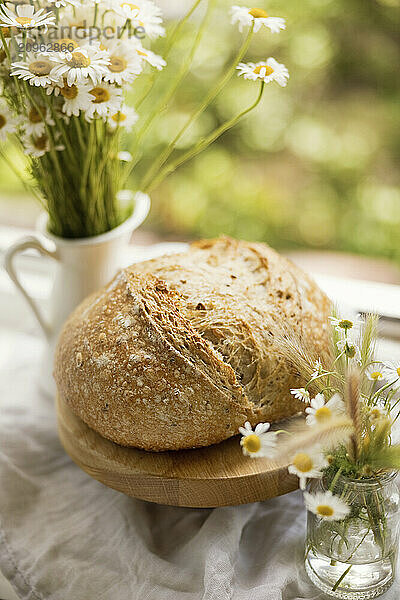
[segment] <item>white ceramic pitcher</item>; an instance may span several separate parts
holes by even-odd
[[[48,342],[43,359],[40,377],[40,387],[49,394],[55,394],[55,383],[52,375],[54,351],[61,328],[69,315],[86,296],[105,285],[123,265],[123,255],[133,231],[140,226],[147,216],[150,209],[150,199],[146,194],[138,193],[135,198],[135,207],[131,216],[117,228],[100,235],[87,238],[70,239],[54,236],[47,231],[47,214],[43,212],[38,221],[38,234],[25,237],[10,247],[5,255],[5,267],[11,279],[29,304]],[[31,249],[36,250],[41,254],[56,260],[58,265],[50,300],[49,314],[45,316],[20,282],[14,264],[14,259],[18,254]]]

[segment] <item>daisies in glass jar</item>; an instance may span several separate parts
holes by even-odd
[[[216,81],[210,83],[209,90],[169,141],[155,151],[151,143],[152,127],[161,126],[164,112],[171,107],[175,92],[183,85],[216,7],[214,1],[196,0],[179,21],[165,28],[160,8],[152,0],[136,0],[132,3],[115,0],[33,0],[25,3],[21,0],[0,2],[0,25],[2,102],[0,108],[0,136],[3,141],[11,133],[28,158],[29,179],[24,178],[25,186],[33,182],[32,191],[49,212],[49,229],[53,234],[63,237],[84,237],[97,235],[116,227],[128,216],[133,207],[119,201],[119,192],[129,184],[148,194],[177,168],[200,153],[260,103],[267,84],[275,82],[284,87],[289,75],[286,67],[272,58],[259,57],[261,62],[242,63],[253,36],[263,27],[275,35],[285,29],[285,20],[281,17],[267,15],[265,8],[232,7],[232,24],[224,23],[227,28],[236,25],[246,30],[235,53],[227,52],[224,65]],[[237,70],[244,78],[259,84],[252,103],[181,151],[181,138],[230,82]],[[184,55],[179,44],[192,16],[197,31]],[[168,67],[168,57],[175,52],[180,57],[180,69],[170,69],[161,88],[157,86],[158,79]],[[4,149],[1,154],[7,160],[7,153]],[[158,43],[158,50],[151,46]]]
[[[400,445],[394,442],[395,427],[400,415],[400,364],[395,361],[382,362],[375,356],[378,318],[374,315],[341,318],[335,315],[330,318],[326,343],[319,357],[309,355],[309,349],[286,330],[275,332],[274,344],[303,386],[289,390],[295,401],[301,400],[305,417],[299,417],[276,432],[275,453],[278,466],[286,465],[290,474],[297,477],[307,511],[307,533],[305,553],[305,568],[312,582],[329,596],[351,600],[364,600],[377,597],[389,588],[395,577],[400,523],[400,494],[394,479],[400,468]],[[263,424],[257,424],[256,429],[262,430]],[[242,437],[241,445],[245,454],[244,442]]]

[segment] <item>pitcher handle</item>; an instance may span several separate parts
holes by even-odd
[[[47,256],[58,261],[58,257],[55,244],[45,239],[41,239],[37,236],[33,235],[21,239],[15,243],[6,251],[5,258],[5,268],[9,276],[17,288],[26,300],[31,308],[46,338],[50,340],[51,332],[51,325],[47,323],[36,303],[31,297],[21,283],[15,268],[14,259],[17,255],[31,249],[38,251],[42,255]]]

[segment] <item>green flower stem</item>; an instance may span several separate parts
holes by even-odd
[[[367,401],[367,406],[371,406],[372,400],[376,385],[376,381],[375,379],[372,383],[371,389],[368,400]]]
[[[196,0],[192,6],[186,14],[177,24],[167,39],[166,44],[163,55],[165,59],[166,58],[179,37],[180,34],[186,23],[203,0]]]
[[[338,378],[338,379],[342,380],[342,378],[337,372],[333,371],[329,372],[325,372],[317,376],[312,378],[305,386],[306,391],[314,382],[327,376],[328,377],[331,375]]]
[[[55,149],[54,139],[51,131],[45,119],[43,119],[44,126],[48,137],[50,142],[50,153],[52,157],[54,166],[57,172],[57,176],[62,180],[62,173],[57,154],[57,152]],[[28,99],[40,115],[41,113],[41,108],[38,104],[34,98],[30,93],[28,84],[24,81],[23,85],[25,93]]]
[[[11,63],[11,58],[9,50],[8,45],[6,42],[1,26],[0,28],[0,39],[1,39],[4,50],[9,62]]]
[[[75,125],[77,135],[79,143],[81,147],[81,149],[85,148],[85,143],[83,138],[83,134],[81,124],[79,118],[74,118],[73,121]]]
[[[129,19],[127,19],[118,36],[118,39],[121,39],[123,34],[125,31],[129,22],[129,26],[131,26],[131,20]]]
[[[340,360],[345,354],[345,351],[342,351],[336,358],[334,362],[334,364]]]
[[[343,470],[343,467],[340,467],[336,473],[329,487],[329,492],[330,490],[333,494],[333,491],[340,476]]]
[[[181,31],[188,20],[199,5],[203,0],[196,0],[190,9],[186,14],[177,24],[167,39],[163,54],[164,59],[166,59],[170,51],[177,40]],[[155,70],[150,78],[150,83],[144,93],[134,105],[137,111],[146,99],[152,90],[154,86],[157,74]]]
[[[332,591],[336,591],[340,584],[349,572],[353,565],[349,565],[349,567],[347,568],[336,582],[332,588]]]
[[[265,85],[264,81],[261,82],[259,95],[254,103],[235,117],[223,124],[207,137],[201,140],[190,150],[182,155],[175,161],[165,167],[153,181],[144,182],[142,189],[149,192],[162,182],[164,178],[176,170],[180,166],[194,157],[204,150],[224,133],[236,125],[243,117],[254,109],[259,103],[262,97]]]
[[[381,495],[377,492],[373,492],[373,502],[369,502],[369,498],[365,500],[366,507],[371,526],[374,536],[376,543],[380,546],[382,553],[382,558],[384,557],[385,541],[385,513],[382,501]],[[383,527],[381,527],[381,520],[383,524]],[[374,509],[376,506],[376,510]]]
[[[372,396],[371,401],[372,402],[385,391],[395,384],[397,380],[397,379],[396,380],[383,386]]]
[[[0,38],[9,63],[11,66],[11,56],[8,45],[5,38],[1,26],[0,28]],[[14,82],[16,88],[18,97],[19,97],[20,105],[23,108],[24,104],[23,96],[21,91],[19,79],[16,77],[13,78],[13,84]]]
[[[141,189],[148,189],[153,178],[153,174],[159,171],[171,155],[175,149],[176,145],[188,128],[195,122],[214,100],[219,94],[229,81],[233,75],[239,62],[240,62],[247,51],[250,45],[253,33],[253,26],[252,26],[239,50],[229,68],[213,89],[209,93],[195,112],[194,112],[160,156],[148,173],[144,177]],[[157,177],[157,185],[167,175],[163,175],[162,178]],[[171,172],[168,168],[168,174]],[[151,188],[156,187],[152,185]]]
[[[362,544],[367,536],[369,532],[369,529],[367,529],[367,530],[360,541],[355,547],[351,554],[347,557],[346,562],[350,561],[358,549]]]
[[[155,106],[143,126],[134,138],[134,147],[132,150],[134,157],[127,171],[126,180],[138,161],[137,159],[141,142],[143,138],[153,123],[167,108],[177,89],[188,73],[194,57],[202,38],[212,12],[215,7],[216,0],[209,0],[207,10],[204,16],[198,31],[191,49],[187,57],[172,84],[165,94]],[[152,174],[154,169],[157,173],[157,160],[151,172]]]
[[[79,167],[79,161],[77,156],[74,152],[70,142],[70,137],[66,133],[65,124],[61,118],[59,117],[54,109],[52,102],[49,102],[47,97],[43,89],[41,88],[40,92],[45,104],[49,107],[51,115],[55,122],[60,133],[67,152],[72,162],[74,162],[77,167]],[[54,143],[57,141],[53,137]]]

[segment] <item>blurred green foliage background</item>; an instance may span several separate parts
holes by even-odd
[[[257,6],[264,7],[270,16],[284,16],[287,20],[287,30],[275,35],[264,30],[256,34],[245,60],[259,60],[272,56],[289,67],[290,79],[286,89],[274,84],[267,85],[263,101],[253,113],[204,153],[168,178],[152,195],[153,208],[147,226],[167,236],[182,238],[209,237],[223,233],[246,239],[265,241],[277,248],[305,248],[332,249],[390,258],[400,261],[400,193],[397,163],[400,154],[399,117],[399,0],[270,0],[267,4],[262,0]],[[147,158],[140,168],[144,169],[171,138],[235,54],[243,36],[230,22],[229,9],[232,3],[220,0],[188,75],[173,102],[152,127],[144,153]],[[252,103],[258,92],[258,84],[234,76],[219,98],[182,139],[178,150],[183,150],[214,127]],[[185,36],[169,57],[169,67],[176,71],[190,46],[198,24],[193,19]],[[165,70],[154,89],[152,103],[170,81],[171,71]],[[16,189],[4,172],[5,167],[1,165],[0,179],[2,189]],[[139,168],[131,182],[133,189],[140,172]],[[162,42],[154,50],[162,53]]]

